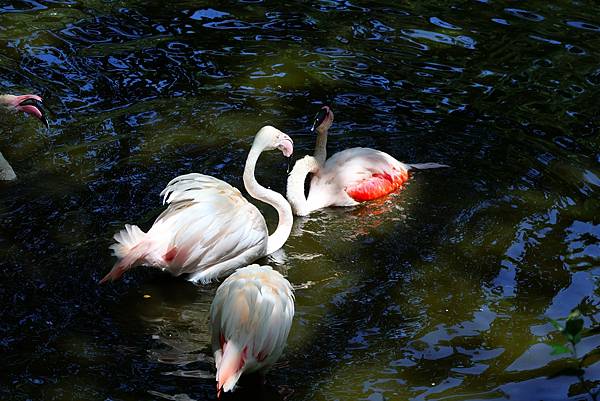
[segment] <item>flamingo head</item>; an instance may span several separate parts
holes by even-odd
[[[42,102],[42,98],[36,95],[29,94],[20,96],[10,95],[4,95],[0,96],[0,104],[8,108],[18,112],[23,112],[31,115],[39,119],[48,128],[48,123],[44,106]]]
[[[270,150],[279,149],[285,157],[290,157],[293,152],[293,141],[289,136],[277,129],[271,126],[266,126],[261,128],[255,137],[254,144],[259,146],[265,150]]]
[[[331,126],[333,122],[334,115],[330,107],[324,105],[315,116],[311,130],[312,133],[316,130],[319,132],[326,132]]]

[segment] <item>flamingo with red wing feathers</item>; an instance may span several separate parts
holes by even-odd
[[[308,155],[297,161],[288,178],[287,189],[287,198],[292,207],[294,214],[301,216],[307,215],[316,210],[332,206],[352,206],[357,205],[361,202],[376,199],[386,195],[400,188],[409,178],[409,170],[414,169],[424,169],[449,167],[445,165],[436,163],[408,164],[400,162],[385,152],[369,148],[356,147],[341,151],[326,159],[327,154],[326,149],[328,131],[333,122],[333,113],[329,107],[324,106],[316,116],[312,129],[317,131],[317,141],[313,157]],[[304,184],[306,177],[309,173],[313,173],[307,198],[304,193]]]

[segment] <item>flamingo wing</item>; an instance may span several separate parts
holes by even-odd
[[[265,254],[268,236],[267,227],[263,217],[255,206],[248,202],[236,188],[216,178],[196,173],[178,176],[168,184],[161,194],[168,207],[156,220],[148,235],[163,246],[159,247],[163,264],[172,274],[192,273],[191,280],[205,282],[222,275]]]
[[[218,289],[210,310],[213,349],[217,371],[218,391],[231,391],[242,373],[263,370],[273,365],[280,356],[285,346],[294,314],[294,298],[291,285],[280,273],[267,266],[260,266],[256,264],[239,269],[224,281]]]
[[[346,193],[353,199],[358,202],[372,200],[386,195],[398,189],[408,178],[408,172],[403,173],[392,171],[394,172],[386,172],[374,173],[368,178],[362,180],[353,185],[346,187]]]
[[[311,185],[311,196],[313,191],[313,185],[315,185],[315,190],[330,193],[329,204],[341,206],[351,205],[363,201],[375,199],[394,191],[407,181],[409,167],[405,164],[400,162],[388,154],[374,149],[366,148],[350,148],[335,154],[327,160],[323,168]]]

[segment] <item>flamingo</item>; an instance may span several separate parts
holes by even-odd
[[[48,127],[48,122],[46,118],[42,102],[42,98],[36,95],[32,95],[30,94],[18,96],[7,94],[3,95],[0,95],[0,107],[16,112],[23,112],[34,116],[43,122],[46,127]],[[8,162],[0,152],[0,180],[4,180],[7,181],[16,179],[16,174]]]
[[[449,167],[443,164],[433,163],[407,164],[400,162],[385,152],[369,148],[356,147],[341,151],[326,159],[327,154],[326,149],[328,131],[333,122],[333,113],[328,106],[324,106],[317,115],[313,124],[311,131],[317,130],[317,138],[315,150],[313,156],[308,155],[297,161],[288,178],[287,187],[287,198],[292,207],[294,214],[300,216],[305,216],[316,210],[331,206],[352,206],[357,205],[361,202],[375,199],[391,193],[403,185],[409,179],[409,170]],[[306,177],[309,173],[313,174],[310,184],[308,199],[304,194],[304,184]]]
[[[255,264],[237,270],[220,285],[210,308],[210,325],[212,333],[212,347],[216,364],[217,397],[220,398],[222,392],[232,391],[242,374],[256,372],[264,373],[279,359],[286,344],[294,313],[294,297],[291,284],[281,274],[270,267]]]
[[[274,127],[266,126],[258,131],[248,155],[243,176],[244,186],[251,196],[274,207],[278,211],[279,222],[276,230],[269,236],[265,220],[257,208],[246,200],[238,190],[225,182],[210,176],[194,173],[179,176],[172,180],[161,193],[163,202],[169,204],[146,234],[138,226],[128,225],[113,237],[117,242],[110,247],[118,258],[113,268],[100,282],[114,281],[130,268],[141,265],[153,266],[167,271],[176,276],[187,273],[189,281],[205,283],[228,274],[232,271],[280,249],[289,237],[293,221],[292,208],[282,195],[258,184],[254,176],[255,166],[262,151],[278,149],[288,158],[293,152],[293,143],[290,137]]]

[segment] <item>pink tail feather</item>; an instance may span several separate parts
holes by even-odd
[[[148,254],[149,246],[143,243],[135,247],[124,257],[117,262],[110,271],[98,284],[102,284],[108,281],[115,281],[119,279],[126,271],[133,267],[137,266],[142,259]]]
[[[145,240],[146,234],[136,226],[126,225],[124,230],[122,230],[113,237],[117,242],[109,247],[119,259],[115,264],[111,270],[99,283],[102,284],[108,281],[114,281],[120,278],[126,271],[135,266],[149,253],[150,243]]]
[[[223,353],[220,362],[217,366],[217,372],[216,376],[217,386],[217,398],[220,398],[223,391],[227,392],[233,389],[242,373],[246,358],[247,347],[244,347],[241,351],[239,348],[234,342],[225,342],[223,346]]]

